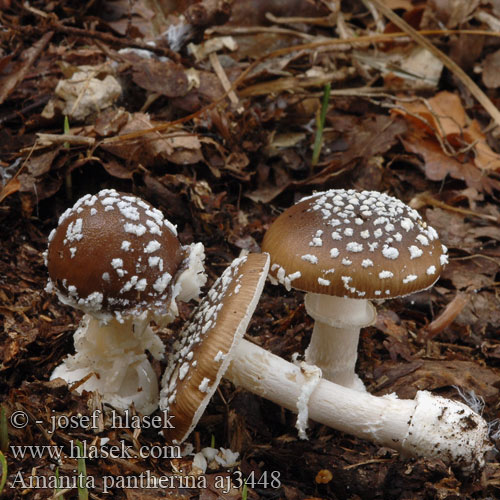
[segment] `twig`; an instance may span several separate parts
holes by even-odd
[[[36,141],[28,150],[28,154],[20,167],[9,181],[3,188],[0,192],[0,204],[11,194],[18,191],[21,185],[18,176],[24,169],[36,148]]]
[[[327,83],[324,88],[324,92],[321,109],[317,125],[317,129],[315,139],[312,160],[310,165],[315,166],[317,163],[320,155],[322,144],[323,130],[330,98],[331,84]]]
[[[181,62],[181,56],[177,53],[166,47],[152,46],[146,43],[136,39],[120,38],[108,33],[78,28],[70,26],[65,26],[57,22],[50,25],[50,29],[54,32],[81,37],[83,38],[100,40],[112,46],[118,46],[126,48],[130,47],[143,49],[164,56],[168,57],[177,62]],[[40,34],[46,34],[47,28],[41,28],[37,26],[23,26],[5,23],[4,27],[6,27],[14,31],[21,32],[25,38],[26,34],[34,32]]]
[[[301,23],[311,25],[315,25],[319,26],[330,27],[334,26],[335,22],[335,13],[332,13],[327,16],[319,17],[278,17],[269,12],[266,13],[266,18],[272,22],[278,24],[292,24]]]
[[[317,38],[312,35],[294,30],[272,26],[267,27],[263,26],[237,27],[235,26],[228,27],[220,26],[222,27],[214,27],[208,29],[204,32],[208,35],[216,34],[237,36],[238,35],[246,35],[260,33],[267,33],[293,36],[310,40]]]
[[[451,324],[464,308],[469,301],[469,297],[466,293],[458,292],[454,298],[445,308],[438,317],[433,320],[427,327],[424,335],[426,340],[429,340],[433,338]]]
[[[495,17],[487,12],[483,10],[480,10],[475,16],[475,18],[482,22],[486,24],[494,31],[500,32],[500,21]]]
[[[312,87],[324,86],[325,84],[334,82],[339,80],[343,80],[349,73],[346,76],[346,71],[341,69],[331,72],[325,73],[321,75],[309,77],[289,77],[277,78],[271,81],[266,81],[249,86],[240,91],[239,94],[242,97],[250,97],[260,95],[268,95],[271,93],[276,93],[289,90],[295,93],[301,89]]]
[[[231,87],[231,83],[228,78],[222,66],[216,53],[214,52],[209,54],[209,60],[212,66],[224,89],[228,94],[228,96],[232,104],[236,106],[239,113],[243,112],[244,109],[239,100],[235,92]]]
[[[469,90],[472,94],[490,115],[497,125],[500,125],[500,112],[488,97],[472,79],[451,59],[421,34],[379,0],[370,0],[385,16],[401,29],[407,33],[412,39],[425,48],[441,61],[450,71],[456,75]]]
[[[361,462],[360,462],[346,466],[343,467],[344,470],[347,470],[359,467],[360,466],[373,464],[378,463],[384,463],[389,462],[392,460],[390,459],[370,459],[372,460],[368,460]]]
[[[366,8],[367,8],[374,19],[377,29],[378,32],[384,32],[385,26],[384,22],[382,17],[377,10],[369,0],[362,0],[362,1]]]
[[[492,222],[498,223],[499,222],[497,217],[489,214],[484,214],[467,209],[459,207],[455,207],[446,203],[436,199],[427,192],[420,193],[411,200],[409,205],[413,208],[418,209],[425,205],[429,205],[440,208],[447,211],[452,212],[459,213],[463,215],[476,217],[488,220]]]
[[[3,81],[3,83],[0,89],[0,104],[2,104],[19,83],[23,81],[32,65],[39,57],[41,53],[48,44],[54,34],[53,30],[52,31],[44,32],[43,36],[38,40],[28,49],[23,52],[24,61],[16,73],[14,78],[13,76]]]
[[[475,253],[477,254],[473,254],[461,257],[453,257],[452,261],[460,261],[471,260],[477,258],[483,258],[490,261],[496,263],[494,264],[500,265],[500,259],[484,254],[477,253]]]
[[[84,136],[69,134],[59,134],[41,133],[37,133],[38,138],[37,143],[41,146],[45,146],[55,144],[61,144],[65,143],[77,145],[84,145],[93,146],[95,143],[95,138]]]
[[[247,67],[232,84],[231,90],[236,90],[245,80],[250,73],[260,64],[264,61],[272,58],[302,50],[315,50],[322,47],[340,46],[360,44],[371,43],[381,43],[402,38],[406,40],[409,38],[402,33],[391,33],[378,35],[362,36],[350,39],[324,39],[318,42],[314,42],[288,47],[274,51],[256,60]],[[228,95],[227,90],[219,98],[195,112],[173,121],[164,123],[153,128],[107,138],[100,142],[106,144],[126,140],[133,139],[154,131],[160,131],[167,130],[175,125],[182,124],[201,116],[206,112],[214,108],[224,101]],[[430,30],[421,32],[428,35],[447,35],[459,33],[463,33],[487,36],[500,37],[500,33],[496,33],[478,30]],[[228,28],[222,29],[218,28],[211,31],[213,32],[231,34],[235,32],[234,28]],[[244,91],[239,92],[241,97]]]

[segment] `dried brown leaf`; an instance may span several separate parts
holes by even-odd
[[[130,114],[121,108],[119,109],[108,108],[98,115],[94,127],[95,132],[102,137],[110,136],[118,133],[128,122]]]
[[[463,156],[461,161],[457,158],[446,154],[437,141],[420,128],[410,127],[408,132],[401,139],[406,151],[422,156],[424,160],[424,168],[427,178],[434,181],[440,181],[449,176],[456,179],[463,180],[467,185],[480,191],[490,192],[495,188],[499,187],[500,185],[496,180],[485,175],[473,162],[473,160]]]
[[[493,180],[486,177],[482,171],[500,171],[500,155],[492,150],[487,143],[486,138],[476,120],[469,121],[458,95],[444,91],[425,101],[399,102],[401,108],[393,111],[403,115],[410,125],[408,131],[403,137],[403,143],[407,151],[423,155],[425,163],[425,171],[428,178],[432,180],[442,180],[448,175],[466,182],[468,186],[489,192],[499,184]],[[445,147],[449,150],[444,152]]]
[[[432,12],[432,16],[438,19],[449,28],[453,28],[464,23],[467,18],[479,5],[479,0],[430,0],[427,4],[427,9]]]
[[[152,59],[144,59],[133,65],[133,80],[137,85],[146,90],[170,97],[180,97],[186,95],[189,89],[188,79],[186,74],[182,65],[169,61],[163,61]]]
[[[150,165],[159,160],[166,160],[181,164],[189,164],[196,163],[202,160],[201,143],[197,136],[180,130],[172,133],[167,133],[158,131],[142,132],[153,128],[158,124],[151,121],[149,115],[142,113],[130,114],[128,123],[120,129],[119,136],[137,132],[137,138],[127,140],[110,142],[101,146],[104,149],[119,157],[132,162],[136,161],[144,165]]]
[[[480,129],[478,122],[476,120],[472,120],[469,126],[464,131],[464,137],[469,145],[474,142],[475,155],[474,164],[480,169],[492,171],[500,171],[500,155],[491,150],[491,149],[487,143],[484,135]]]
[[[36,42],[22,53],[21,61],[17,63],[10,69],[8,73],[0,78],[0,104],[2,104],[9,95],[25,77],[31,66],[36,60],[49,42],[53,35],[53,31],[51,31],[44,34],[41,39]]]
[[[386,153],[398,141],[398,137],[406,132],[407,128],[405,121],[391,116],[381,115],[371,115],[360,118],[348,115],[338,115],[334,114],[327,117],[329,125],[334,132],[333,139],[331,133],[325,133],[324,148],[330,147],[333,151],[342,151],[341,160],[341,165],[347,165],[355,159],[362,159],[366,161],[376,155]],[[330,157],[335,157],[339,153],[333,153]],[[328,154],[324,159],[328,162]]]
[[[155,28],[160,16],[155,16],[155,12],[149,8],[149,5],[155,6],[155,2],[135,2],[132,4],[127,0],[116,0],[110,3],[111,16],[104,16],[109,18],[106,24],[113,30],[121,35],[127,36],[131,38],[152,38],[157,35]]]
[[[35,177],[40,177],[50,171],[53,162],[58,153],[60,148],[59,147],[44,153],[37,155],[32,155],[27,162],[26,166],[29,173]]]
[[[203,157],[201,149],[201,143],[197,135],[191,134],[187,134],[185,135],[173,135],[165,139],[165,143],[171,148],[171,153],[166,153],[165,155],[168,160],[174,163],[182,165],[187,164],[193,164],[203,160]]]
[[[240,490],[231,483],[231,487],[226,489],[227,488],[222,489],[216,486],[227,486],[227,482],[230,482],[231,474],[224,472],[216,474],[210,474],[206,475],[207,483],[207,488],[200,491],[199,500],[237,500],[241,498]],[[223,483],[220,482],[223,477]]]
[[[214,74],[207,71],[201,71],[202,70],[196,72],[199,79],[199,83],[196,88],[192,88],[186,95],[172,99],[172,105],[175,107],[188,112],[196,112],[202,107],[218,100],[225,93],[218,77]]]
[[[492,240],[489,246],[498,245],[494,242],[500,241],[500,228],[497,223],[493,223],[487,224],[484,220],[480,226],[477,220],[468,220],[464,219],[463,215],[438,208],[426,210],[426,219],[438,232],[441,238],[447,246],[457,248],[471,253],[484,252],[485,248],[485,238]]]
[[[225,161],[225,169],[229,171],[236,177],[242,180],[248,181],[250,178],[250,174],[244,170],[250,163],[248,158],[246,154],[239,152],[231,152]]]
[[[474,390],[475,394],[482,397],[486,400],[491,400],[497,398],[499,393],[500,376],[487,367],[483,367],[472,361],[466,361],[455,359],[450,361],[432,360],[419,360],[419,366],[415,365],[416,369],[395,379],[391,374],[392,370],[400,371],[402,367],[392,362],[387,362],[376,369],[375,374],[377,379],[384,375],[394,382],[384,388],[384,392],[396,392],[401,399],[414,399],[417,390],[434,390],[456,386],[460,387],[467,391]]]
[[[132,179],[135,169],[133,168],[128,168],[117,161],[113,159],[108,159],[110,160],[102,161],[102,165],[108,174],[116,178],[121,179]]]
[[[443,138],[449,135],[454,134],[460,135],[466,123],[466,114],[460,100],[459,96],[450,92],[444,91],[427,100],[427,106],[422,100],[409,101],[411,102],[400,101],[399,104],[407,113],[400,110],[395,110],[396,113],[402,113],[408,121],[415,125],[424,129],[431,134],[436,132]],[[422,118],[428,122],[432,128],[428,127],[418,116]]]
[[[4,201],[5,198],[18,191],[20,190],[21,184],[18,178],[16,177],[14,178],[13,178],[4,186],[0,192],[0,203]]]
[[[456,290],[461,290],[475,292],[491,285],[498,270],[499,266],[492,260],[478,257],[470,260],[460,261],[453,260],[447,265],[442,274],[442,279],[450,280]]]
[[[470,302],[456,319],[455,322],[458,325],[465,325],[471,328],[472,332],[479,336],[483,336],[485,331],[490,331],[497,334],[500,329],[500,312],[498,295],[493,292],[482,290],[481,293],[472,294]],[[491,285],[491,280],[489,284]]]

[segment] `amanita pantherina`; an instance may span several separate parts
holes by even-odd
[[[261,249],[271,255],[270,279],[275,283],[279,282],[289,290],[293,288],[306,291],[305,300],[306,311],[315,319],[312,337],[306,352],[306,362],[320,367],[325,378],[344,386],[364,390],[364,385],[355,372],[360,328],[372,324],[377,316],[370,299],[387,299],[406,295],[430,287],[439,277],[442,267],[447,262],[446,249],[439,241],[436,231],[425,223],[416,211],[395,198],[379,192],[333,189],[304,198],[281,214],[266,232]]]
[[[86,312],[74,336],[76,354],[67,358],[52,374],[51,379],[60,377],[70,383],[88,378],[77,390],[97,391],[102,394],[104,401],[120,409],[126,409],[133,403],[138,411],[146,415],[156,410],[158,402],[158,380],[145,351],[149,351],[155,359],[163,358],[165,347],[149,325],[153,319],[157,324],[169,323],[177,314],[176,300],[186,301],[197,297],[206,279],[203,266],[204,252],[202,243],[182,246],[177,238],[176,228],[158,210],[139,198],[106,188],[95,195],[85,195],[60,216],[58,227],[50,234],[46,261],[50,276],[47,290],[56,292],[61,302]]]
[[[164,429],[164,436],[168,441],[181,442],[185,439],[196,425],[228,366],[234,350],[243,337],[262,291],[269,268],[269,256],[265,254],[251,254],[235,260],[214,283],[212,287],[193,312],[190,320],[185,326],[173,346],[173,350],[168,357],[167,369],[162,378],[159,407],[175,417],[175,429]]]
[[[162,384],[160,408],[167,411],[175,428],[166,428],[163,433],[168,441],[183,442],[197,423],[222,376],[245,389],[298,413],[299,433],[303,420],[302,414],[331,427],[400,451],[403,455],[414,456],[439,457],[447,463],[457,464],[466,471],[474,471],[484,466],[484,454],[489,449],[487,424],[481,417],[464,404],[433,395],[425,391],[418,391],[415,400],[399,400],[395,394],[377,397],[336,384],[322,378],[314,378],[312,383],[308,366],[292,364],[242,338],[261,293],[269,263],[267,254],[251,254],[233,262],[198,305],[175,345]]]

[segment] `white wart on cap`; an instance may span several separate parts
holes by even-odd
[[[58,226],[50,235],[47,257],[47,263],[50,277],[48,289],[54,288],[62,302],[97,316],[108,317],[112,311],[118,314],[139,313],[147,309],[160,313],[167,310],[171,291],[171,283],[187,253],[178,240],[176,229],[159,211],[143,200],[132,195],[120,193],[112,189],[105,189],[94,195],[87,195],[79,199],[73,207],[65,211],[60,218]]]
[[[176,429],[165,428],[163,432],[167,441],[179,443],[186,439],[196,425],[229,365],[233,351],[243,337],[262,291],[269,268],[269,254],[252,254],[236,259],[232,263],[217,280],[195,310],[190,320],[173,346],[173,351],[169,356],[167,368],[162,380],[162,389],[160,395],[160,409],[167,411],[169,415],[174,415],[173,423]]]
[[[361,299],[381,299],[406,295],[430,287],[438,278],[447,260],[446,249],[440,242],[436,231],[425,223],[417,212],[396,198],[374,191],[362,191],[333,189],[304,198],[281,214],[271,226],[264,237],[262,249],[271,255],[270,277],[286,286],[314,293]]]

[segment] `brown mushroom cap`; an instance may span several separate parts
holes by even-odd
[[[184,258],[184,252],[176,236],[176,229],[159,210],[137,197],[106,188],[95,195],[86,195],[77,201],[73,207],[65,211],[60,218],[58,226],[50,235],[47,256],[47,263],[50,277],[49,288],[54,287],[61,301],[92,314],[105,316],[112,312],[119,314],[139,313],[148,308],[160,313],[167,309],[171,282]]]
[[[395,198],[379,192],[332,189],[303,199],[280,215],[271,226],[264,237],[262,249],[271,255],[270,276],[287,287],[291,287],[313,293],[361,299],[381,299],[406,295],[429,287],[437,280],[447,259],[446,248],[439,242],[437,232],[425,223],[416,211]]]
[[[176,418],[172,421],[175,428],[165,428],[163,432],[167,441],[180,443],[185,439],[196,425],[229,365],[233,349],[237,346],[245,332],[263,288],[269,267],[269,254],[251,254],[234,260],[217,280],[195,310],[174,345],[168,360],[168,367],[162,379],[162,389],[160,395],[160,408]]]

